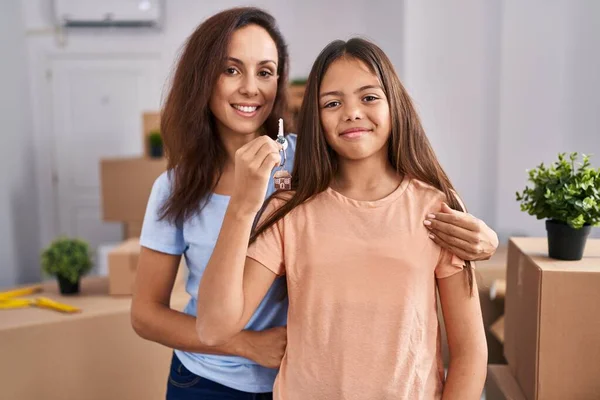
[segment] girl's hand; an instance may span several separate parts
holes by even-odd
[[[467,213],[451,209],[447,204],[443,203],[441,212],[437,213],[428,214],[424,223],[430,232],[430,236],[438,245],[449,250],[457,256],[466,261],[479,261],[489,259],[495,252],[498,246],[498,238],[496,233],[481,220]]]
[[[260,136],[237,150],[235,156],[235,185],[234,192],[231,199],[231,203],[236,207],[236,211],[243,213],[251,213],[256,214],[261,208],[264,202],[267,190],[267,187],[273,168],[281,163],[280,150],[280,145],[267,136]]]

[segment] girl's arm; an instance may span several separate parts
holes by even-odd
[[[236,152],[235,165],[235,188],[223,222],[216,246],[204,272],[199,288],[196,326],[197,334],[202,342],[214,346],[221,345],[229,341],[243,329],[273,283],[277,275],[256,261],[246,257],[249,239],[254,220],[263,203],[271,171],[280,162],[279,147],[272,139],[263,136],[245,145]]]
[[[481,396],[485,383],[487,367],[487,346],[476,282],[473,282],[473,295],[471,295],[467,279],[467,271],[463,270],[448,277],[437,280],[444,320],[447,333],[450,356],[450,361],[447,378],[443,393],[442,400],[479,400]]]

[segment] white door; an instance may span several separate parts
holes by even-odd
[[[103,243],[113,243],[122,240],[122,224],[102,222],[99,165],[100,158],[123,156],[137,156],[142,154],[142,111],[158,110],[161,84],[158,80],[158,57],[80,57],[70,56],[66,58],[55,58],[50,60],[51,109],[54,144],[54,193],[57,234],[79,237],[89,242],[92,249]]]

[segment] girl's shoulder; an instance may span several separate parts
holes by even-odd
[[[441,202],[445,202],[448,203],[448,199],[446,195],[441,190],[437,188],[432,185],[422,181],[415,178],[412,178],[407,191],[425,205],[437,204],[441,205]],[[464,209],[464,205],[459,195],[454,191],[452,191],[455,197]]]
[[[280,208],[293,198],[295,191],[291,190],[282,190],[272,194],[266,201],[264,206],[265,210],[272,212]]]
[[[422,181],[416,178],[412,177],[409,182],[407,189],[407,193],[412,196],[421,201],[427,203],[439,201],[446,201],[446,197],[444,193],[440,190],[432,185]]]

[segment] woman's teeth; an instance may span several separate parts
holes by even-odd
[[[257,110],[258,107],[256,106],[247,106],[233,105],[234,109],[235,107],[236,109],[246,113],[251,113]]]

